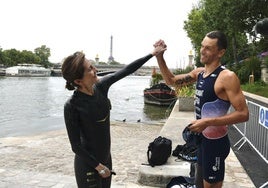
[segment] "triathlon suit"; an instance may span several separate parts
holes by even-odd
[[[202,168],[202,176],[207,182],[212,183],[223,181],[224,177],[225,168],[225,164],[224,162],[230,151],[230,144],[228,136],[228,131],[227,126],[210,126],[203,130],[201,135],[202,139],[201,143],[199,147],[198,158],[198,163]],[[223,66],[219,66],[216,70],[206,77],[203,76],[205,72],[201,72],[198,76],[196,87],[196,94],[195,107],[196,119],[216,117],[224,116],[228,111],[230,106],[230,102],[222,99],[218,98],[214,90],[216,80],[221,71],[225,69]]]
[[[74,165],[76,180],[79,188],[109,188],[111,185],[111,177],[103,179],[94,168],[100,163],[106,166],[110,169],[112,169],[112,163],[110,149],[110,116],[111,104],[108,98],[108,90],[112,84],[121,79],[134,72],[150,59],[153,55],[149,54],[148,55],[133,62],[127,65],[122,69],[112,74],[107,75],[101,78],[94,86],[94,94],[91,96],[76,90],[70,98],[65,104],[64,109],[64,115],[66,127],[72,150],[75,154]]]

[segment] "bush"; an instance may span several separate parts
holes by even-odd
[[[262,81],[258,81],[253,84],[247,84],[241,85],[242,90],[247,92],[255,94],[260,96],[267,97],[268,99],[268,84],[266,84],[266,83]]]

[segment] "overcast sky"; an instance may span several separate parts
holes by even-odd
[[[138,58],[143,56],[152,51],[154,42],[160,39],[165,40],[168,47],[165,56],[168,66],[173,68],[185,66],[188,61],[188,55],[192,47],[189,39],[183,29],[183,22],[187,19],[187,15],[198,0],[188,0],[186,1],[174,0],[76,0],[1,0],[1,8],[0,15],[1,19],[0,40],[0,47],[4,50],[14,48],[18,50],[25,50],[34,51],[35,48],[45,45],[51,49],[51,54],[50,61],[55,63],[60,62],[67,56],[77,51],[84,51],[88,59],[95,59],[97,53],[101,61],[107,62],[110,52],[110,37],[113,36],[113,56],[115,60],[121,63],[127,64]],[[155,57],[146,64],[150,66],[157,65]]]

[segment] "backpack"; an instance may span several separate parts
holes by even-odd
[[[166,187],[167,188],[196,188],[195,183],[195,169],[196,163],[191,163],[190,167],[190,171],[189,176],[179,176],[171,178],[171,179],[168,183]]]
[[[147,152],[147,157],[149,165],[153,167],[157,165],[162,165],[166,163],[171,154],[172,148],[172,142],[170,139],[160,136],[156,138],[155,138],[153,142],[149,143],[148,149]]]
[[[178,157],[178,159],[181,159],[187,161],[193,162],[197,161],[197,152],[198,148],[197,147],[192,145],[188,145],[186,142],[184,145],[177,145],[177,146],[174,151],[173,149],[172,156]]]
[[[168,184],[167,184],[166,188],[195,188],[194,182],[194,178],[192,177],[181,176],[177,176],[177,177],[172,178]]]

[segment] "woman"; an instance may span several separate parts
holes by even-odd
[[[66,81],[66,88],[69,90],[75,90],[73,94],[65,104],[64,109],[64,117],[67,130],[72,149],[75,154],[74,165],[76,181],[79,188],[91,187],[100,188],[109,188],[111,184],[111,175],[112,163],[110,149],[110,114],[111,104],[108,98],[108,91],[111,85],[117,81],[134,72],[150,59],[152,57],[164,51],[166,49],[160,46],[151,53],[142,58],[138,59],[117,72],[103,77],[99,79],[96,74],[97,70],[96,69],[85,56],[82,52],[77,52],[67,57],[64,61],[62,67],[62,72],[63,76]]]

